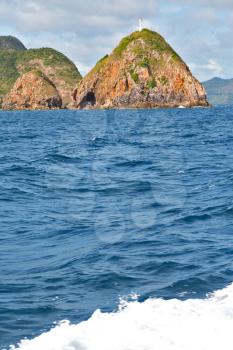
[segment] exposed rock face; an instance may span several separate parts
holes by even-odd
[[[10,92],[3,100],[2,108],[7,110],[11,110],[15,109],[20,110],[30,109],[34,110],[39,109],[44,109],[61,108],[62,104],[62,100],[55,86],[42,72],[38,71],[32,71],[25,74],[17,80],[14,86]]]
[[[17,79],[24,74],[30,71],[39,70],[52,81],[59,93],[62,99],[62,107],[64,107],[72,101],[72,94],[77,84],[77,81],[81,81],[81,76],[76,66],[63,54],[51,48],[31,49],[27,50],[21,42],[16,38],[9,36],[0,36],[0,109],[1,107],[1,100],[9,93]]]
[[[43,72],[53,83],[56,87],[62,99],[62,103],[63,107],[67,107],[65,106],[72,101],[72,93],[77,83],[77,79],[79,82],[81,80],[81,76],[76,66],[65,56],[61,53],[55,50],[48,48],[44,48],[42,49],[34,49],[28,50],[20,55],[17,60],[17,69],[19,74],[23,74],[29,70],[39,70]]]
[[[108,56],[99,61],[95,67],[78,85],[73,94],[73,107],[81,109],[98,108],[144,108],[185,106],[189,107],[194,106],[208,106],[205,89],[193,76],[185,63],[160,35],[150,30],[145,29],[141,32],[136,32],[123,39],[117,48]]]

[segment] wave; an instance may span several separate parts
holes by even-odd
[[[118,311],[110,313],[104,313],[99,310],[96,311],[89,320],[80,323],[76,325],[72,324],[68,321],[64,321],[58,324],[51,330],[31,340],[24,339],[17,346],[11,346],[11,350],[19,349],[24,350],[133,350],[182,350],[192,349],[199,350],[232,350],[233,346],[232,328],[233,326],[233,284],[226,288],[207,295],[205,299],[190,299],[183,301],[176,299],[169,300],[157,299],[149,299],[141,303],[136,298],[129,302],[121,299]]]

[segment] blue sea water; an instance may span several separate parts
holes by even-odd
[[[139,304],[150,298],[189,300],[205,298],[206,294],[226,287],[233,282],[233,106],[211,108],[144,110],[0,112],[0,349],[7,348],[26,337],[31,339],[51,329],[56,321],[67,320],[75,324],[88,319],[97,308],[110,313],[118,308],[119,298],[131,299],[137,293]]]

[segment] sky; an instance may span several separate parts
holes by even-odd
[[[233,78],[233,47],[232,43],[233,33],[233,0],[135,0],[0,0],[0,35],[13,35],[19,38],[27,48],[52,47],[62,52],[75,62],[83,76],[87,73],[101,57],[111,52],[121,39],[123,37],[138,29],[138,18],[143,17],[143,26],[159,32],[187,63],[195,76],[202,81],[218,76],[224,78]]]

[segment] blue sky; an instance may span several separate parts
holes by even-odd
[[[233,47],[232,43],[233,33],[233,0],[197,0],[193,1],[187,0],[169,0],[165,1],[157,0],[44,0],[0,0],[0,35],[16,35],[28,48],[37,47],[52,47],[61,51],[71,58],[76,63],[82,74],[86,73],[97,61],[107,53],[110,53],[122,37],[137,29],[139,16],[144,18],[144,26],[160,32],[166,39],[183,58],[197,77],[202,81],[217,76],[228,78],[233,77]]]

